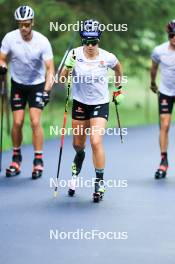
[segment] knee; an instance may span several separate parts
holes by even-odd
[[[17,129],[21,129],[23,125],[24,120],[17,119],[19,120],[14,120],[13,123],[13,128]]]
[[[36,119],[32,119],[31,122],[31,127],[33,131],[34,129],[34,131],[38,129],[39,127],[40,129],[40,124],[39,120]]]
[[[101,145],[101,140],[97,137],[92,137],[91,140],[91,146],[93,151],[95,151],[99,149]]]
[[[77,143],[73,143],[73,147],[77,153],[78,152],[81,151],[85,149],[85,145],[84,144],[80,142],[75,142]]]

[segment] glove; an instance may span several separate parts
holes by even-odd
[[[75,59],[72,57],[68,57],[65,62],[65,64],[66,68],[71,69],[69,68],[74,68],[75,66]]]
[[[5,75],[7,72],[7,68],[4,66],[0,66],[0,75]]]
[[[152,81],[150,87],[151,90],[155,93],[159,92],[158,91],[158,88],[155,82]]]
[[[119,105],[124,100],[124,96],[122,92],[122,86],[118,86],[120,87],[115,87],[114,91],[113,92],[113,102],[114,102]]]
[[[50,99],[50,93],[52,92],[48,91],[43,91],[42,99],[43,101],[44,107],[49,103]]]

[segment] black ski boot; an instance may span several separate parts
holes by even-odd
[[[95,192],[93,194],[93,202],[97,203],[103,199],[104,194],[106,190],[106,188],[105,188],[103,180],[102,180],[98,178],[96,178],[95,185]]]
[[[74,160],[72,164],[72,179],[71,179],[69,188],[68,193],[69,196],[73,197],[75,193],[75,189],[77,177],[81,170],[82,166],[85,156],[85,152],[84,150],[79,153],[76,153]]]
[[[43,172],[43,165],[44,167],[43,160],[40,158],[35,158],[33,162],[33,167],[32,178],[33,180],[37,179],[41,177]]]
[[[168,162],[167,158],[165,158],[163,157],[160,163],[159,169],[156,171],[155,175],[155,179],[162,179],[166,177],[168,166]]]
[[[12,157],[12,161],[9,167],[9,168],[6,169],[6,177],[11,177],[19,175],[21,171],[21,169],[22,155],[20,154],[14,154]]]

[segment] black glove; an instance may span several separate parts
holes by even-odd
[[[0,75],[5,75],[7,72],[7,68],[3,66],[0,66]]]
[[[150,89],[155,93],[159,92],[158,91],[158,88],[155,82],[151,82]]]
[[[43,98],[44,107],[49,103],[50,99],[50,91],[43,91],[42,100]]]

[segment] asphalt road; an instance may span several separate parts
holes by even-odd
[[[11,158],[11,152],[5,152],[3,156],[3,169],[0,179],[0,264],[31,264],[40,263],[44,264],[55,263],[67,264],[72,263],[92,263],[101,264],[105,263],[132,264],[156,264],[174,264],[175,254],[175,205],[175,132],[175,127],[171,128],[170,135],[169,160],[170,166],[166,180],[155,181],[153,177],[159,163],[158,130],[157,126],[130,128],[123,144],[121,144],[118,136],[106,136],[104,140],[106,155],[106,161],[105,178],[116,180],[118,184],[115,188],[108,188],[103,201],[98,204],[92,202],[93,188],[79,188],[73,198],[68,197],[66,188],[60,187],[58,199],[53,198],[53,190],[50,186],[50,178],[56,177],[59,144],[59,140],[47,141],[44,146],[45,158],[45,169],[43,177],[35,182],[31,180],[33,152],[32,146],[24,146],[22,150],[23,155],[22,174],[13,178],[6,178],[4,172]],[[74,156],[70,137],[66,137],[61,168],[60,179],[67,180],[70,176],[71,163]],[[91,160],[91,149],[88,141],[86,152],[86,159],[80,176],[87,180],[95,176]],[[102,237],[109,232],[115,232],[115,239],[100,239],[97,235],[92,239],[79,239],[74,233],[74,240],[70,232],[79,232],[84,236],[86,232],[91,232],[90,235],[100,233]],[[124,181],[127,187],[120,186]],[[49,236],[54,233],[51,240]]]

